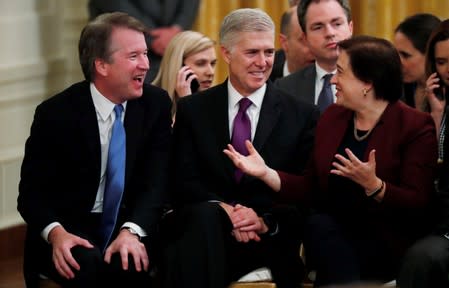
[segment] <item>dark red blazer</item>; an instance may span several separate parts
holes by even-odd
[[[376,175],[386,183],[386,189],[384,199],[379,203],[373,199],[367,199],[368,203],[359,203],[363,205],[368,205],[370,210],[367,214],[371,224],[376,226],[387,238],[404,240],[408,242],[424,232],[425,227],[418,227],[417,221],[422,222],[431,199],[434,193],[434,181],[436,173],[437,153],[437,143],[434,123],[430,115],[416,110],[407,106],[400,101],[389,104],[368,139],[367,148],[362,161],[368,161],[368,156],[371,149],[376,149]],[[338,105],[331,105],[321,117],[317,125],[314,148],[308,167],[301,176],[279,172],[281,179],[281,197],[292,200],[301,201],[313,199],[312,206],[319,207],[321,201],[326,201],[326,197],[332,193],[339,193],[339,187],[329,187],[328,178],[335,154],[353,118],[354,112]]]

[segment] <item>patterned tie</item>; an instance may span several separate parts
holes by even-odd
[[[102,231],[103,248],[106,248],[109,242],[116,223],[118,213],[124,188],[125,176],[126,148],[126,139],[125,130],[121,118],[124,107],[120,104],[119,104],[114,107],[114,111],[116,116],[112,128],[112,133],[109,146],[106,173],[106,182],[103,200]]]
[[[323,76],[324,80],[323,86],[321,92],[320,92],[317,105],[321,113],[323,113],[326,108],[333,103],[333,94],[332,92],[330,80],[333,75],[334,74],[325,74],[327,75]]]
[[[237,114],[234,119],[234,123],[231,143],[238,152],[243,155],[248,155],[248,151],[245,145],[245,140],[251,139],[251,125],[250,120],[246,112],[248,108],[252,103],[248,98],[242,98],[239,102],[239,109]],[[236,182],[240,182],[243,175],[243,172],[239,169],[235,169],[235,178]]]

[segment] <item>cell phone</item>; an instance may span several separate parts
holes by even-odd
[[[196,78],[192,80],[190,86],[192,94],[198,91],[200,85],[199,84],[198,80]],[[189,73],[186,78],[186,81],[192,74],[193,76],[193,73]],[[181,66],[185,66],[185,64],[184,64]]]
[[[200,85],[199,84],[198,80],[196,78],[192,80],[190,86],[192,94],[198,91]],[[187,75],[186,79],[190,77],[190,76],[194,74],[192,73],[191,73]]]
[[[445,98],[445,92],[444,92],[447,87],[445,87],[445,83],[442,80],[442,79],[438,73],[437,75],[439,79],[439,81],[438,83],[439,87],[434,89],[434,93],[436,97],[440,100],[444,100]]]

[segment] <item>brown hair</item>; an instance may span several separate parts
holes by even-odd
[[[102,59],[110,63],[111,50],[110,49],[111,36],[113,29],[119,27],[131,29],[146,34],[146,26],[138,20],[122,12],[114,12],[112,13],[105,13],[100,15],[86,25],[81,32],[78,46],[80,63],[85,79],[89,81],[94,80],[95,76],[94,61],[97,59]]]

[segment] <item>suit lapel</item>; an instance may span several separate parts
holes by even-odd
[[[212,127],[211,131],[215,134],[216,143],[221,154],[221,158],[223,163],[222,167],[224,167],[226,177],[233,177],[234,166],[230,159],[223,153],[220,151],[223,149],[231,142],[229,130],[228,97],[227,82],[227,78],[222,84],[218,85],[216,91],[211,91],[213,95],[206,95],[207,103],[203,110],[208,111],[209,114],[207,118],[211,120]]]
[[[279,95],[274,91],[276,91],[270,83],[267,83],[267,87],[262,104],[261,108],[257,127],[253,142],[254,147],[259,151],[261,151],[268,138],[276,124],[279,118],[280,114]]]
[[[137,156],[136,153],[138,150],[137,144],[139,140],[140,134],[143,128],[142,126],[144,114],[143,108],[139,105],[139,100],[134,100],[132,101],[128,101],[127,104],[124,123],[126,134],[126,165],[125,184],[126,184],[130,174],[131,176],[133,173],[132,169],[134,165],[132,165],[135,161]]]
[[[90,91],[89,84],[86,80],[82,85],[80,91],[75,92],[73,97],[74,101],[78,101],[79,106],[80,120],[80,129],[84,130],[85,139],[91,159],[93,159],[92,163],[99,179],[101,170],[101,148],[98,124],[95,107],[92,98]]]
[[[314,104],[315,102],[315,89],[316,73],[316,69],[315,64],[311,64],[308,68],[305,68],[305,69],[302,81],[303,81],[303,84],[300,84],[300,86],[305,88],[303,90],[305,94],[306,94],[304,99],[306,99],[309,103]]]

